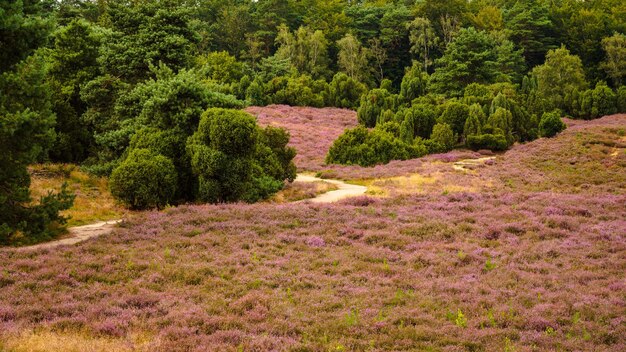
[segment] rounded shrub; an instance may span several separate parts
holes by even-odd
[[[466,143],[469,149],[476,150],[482,150],[503,151],[508,149],[508,144],[505,136],[501,134],[483,134],[479,135],[471,135],[467,136]]]
[[[542,137],[552,137],[566,129],[566,125],[562,120],[558,111],[554,111],[549,113],[544,113],[540,121],[539,126],[539,132]]]
[[[457,134],[462,134],[466,120],[469,116],[469,106],[465,104],[455,101],[451,101],[445,104],[445,109],[441,115],[438,120],[439,123],[447,124],[451,127],[453,132]]]
[[[362,83],[350,77],[344,73],[339,72],[334,76],[325,93],[325,102],[327,106],[332,106],[340,108],[357,109],[362,95],[367,92],[367,87]]]
[[[437,123],[433,128],[430,138],[427,142],[427,146],[430,153],[445,152],[452,150],[456,146],[457,137],[452,129],[449,124],[443,123]]]
[[[110,179],[110,189],[113,196],[132,209],[141,209],[160,208],[168,204],[172,201],[176,191],[177,179],[177,174],[173,163],[169,158],[153,152],[147,149],[134,149],[129,155],[112,173]]]

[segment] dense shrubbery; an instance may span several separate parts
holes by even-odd
[[[241,111],[217,108],[210,108],[203,113],[193,134],[187,134],[182,126],[159,127],[144,127],[131,138],[128,156],[112,171],[110,182],[112,194],[132,208],[139,209],[158,207],[181,201],[228,202],[241,200],[253,202],[266,198],[281,189],[285,180],[293,181],[295,177],[294,149],[286,147],[290,137],[284,130],[270,127],[263,129],[259,128],[253,116]]]
[[[426,155],[426,149],[423,144],[416,142],[409,144],[402,141],[398,138],[399,126],[394,121],[379,125],[370,132],[365,127],[361,126],[348,130],[334,142],[330,150],[326,159],[327,163],[335,163],[351,165],[369,166],[387,163],[392,160],[404,160],[421,156]]]
[[[142,148],[132,150],[129,155],[112,173],[110,179],[110,187],[112,195],[123,202],[132,209],[137,209],[160,208],[171,203],[174,199],[177,183],[177,174],[173,162],[168,158],[151,150]]]
[[[566,127],[565,123],[562,120],[558,111],[544,113],[540,120],[539,127],[539,132],[540,136],[545,137],[552,137],[565,129]]]

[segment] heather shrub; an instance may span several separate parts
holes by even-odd
[[[564,130],[566,127],[565,123],[561,119],[559,111],[555,111],[548,113],[544,113],[540,121],[539,126],[539,132],[542,137],[552,137]]]
[[[161,208],[172,201],[176,190],[177,180],[177,174],[173,162],[168,158],[164,156],[147,149],[134,149],[129,155],[112,173],[109,181],[111,192],[116,198],[120,200],[127,206],[133,209]]]

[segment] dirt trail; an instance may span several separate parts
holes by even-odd
[[[69,228],[70,237],[31,246],[21,247],[20,250],[26,250],[54,248],[59,246],[76,244],[87,240],[91,238],[97,237],[111,233],[115,227],[122,220],[110,220],[82,226],[73,227]],[[366,186],[352,185],[339,180],[323,179],[308,175],[299,174],[294,182],[326,182],[336,185],[339,189],[320,194],[314,198],[296,202],[329,203],[335,202],[349,197],[358,196],[364,194],[367,190]]]
[[[495,155],[492,157],[487,157],[475,159],[467,159],[458,161],[453,164],[453,169],[460,171],[469,171],[474,169],[496,159]]]
[[[308,175],[299,174],[294,182],[325,182],[330,183],[338,187],[338,189],[321,194],[314,198],[302,200],[298,202],[324,203],[332,203],[347,198],[362,195],[367,191],[367,187],[358,185],[348,184],[339,180],[327,179],[323,179]]]
[[[43,249],[53,248],[64,245],[70,245],[82,242],[89,239],[110,233],[121,220],[110,220],[82,226],[72,227],[68,229],[71,237],[69,237],[53,241],[25,247],[21,247],[20,250]]]

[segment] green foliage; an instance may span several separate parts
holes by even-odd
[[[444,106],[444,110],[442,114],[438,119],[437,122],[446,124],[450,126],[455,134],[461,134],[463,131],[466,119],[469,117],[469,107],[465,104],[455,101],[448,101]]]
[[[345,74],[340,72],[334,76],[325,93],[325,97],[324,101],[326,106],[332,106],[340,108],[346,108],[355,110],[358,108],[360,101],[360,97],[367,92],[367,87],[363,84],[351,78]]]
[[[536,0],[528,0],[526,1],[516,1],[508,11],[505,11],[504,22],[509,39],[514,43],[518,44],[523,50],[524,57],[529,66],[532,67],[542,63],[548,50],[555,48],[556,40],[556,35],[553,23],[550,18],[550,13],[546,5],[540,1]]]
[[[506,139],[509,145],[513,143],[512,129],[512,125],[513,115],[507,108],[497,107],[495,111],[491,114],[487,120],[487,124],[490,128],[493,133],[497,135],[503,135]]]
[[[428,80],[428,75],[424,72],[419,64],[414,60],[412,67],[406,69],[406,71],[401,83],[400,98],[403,102],[407,103],[412,101],[416,98],[425,95],[427,90]]]
[[[558,108],[569,112],[571,107],[566,106],[566,96],[570,94],[575,90],[584,91],[588,85],[585,76],[581,60],[576,56],[571,54],[565,47],[549,51],[544,64],[536,67],[532,71],[537,80],[537,94],[547,100],[549,110]]]
[[[466,143],[467,147],[473,150],[482,150],[503,151],[508,149],[509,144],[506,138],[503,134],[495,134],[487,133],[489,134],[484,134],[468,135],[466,138]]]
[[[562,120],[558,111],[552,111],[554,112],[544,113],[542,117],[539,124],[539,130],[540,136],[545,137],[553,137],[562,131],[566,129],[566,125]]]
[[[326,162],[330,164],[338,164],[368,166],[387,163],[392,160],[405,160],[411,158],[418,157],[426,154],[426,148],[422,145],[418,143],[414,144],[408,144],[397,138],[397,134],[400,128],[396,123],[391,122],[377,126],[374,130],[369,131],[363,126],[359,126],[353,129],[346,130],[333,144],[326,158]]]
[[[613,36],[602,39],[602,45],[606,55],[606,60],[601,65],[601,66],[611,78],[615,86],[618,87],[624,83],[624,79],[626,79],[626,35],[621,33],[615,33]]]
[[[405,142],[410,143],[417,137],[425,139],[430,137],[432,129],[436,122],[436,115],[434,107],[432,105],[424,104],[416,104],[409,108],[398,112],[401,123],[401,131],[400,133],[401,137]]]
[[[361,97],[361,101],[357,113],[359,123],[370,128],[375,126],[380,118],[381,114],[387,110],[395,110],[397,104],[398,96],[391,94],[387,89],[373,89]]]
[[[482,126],[486,121],[486,116],[483,110],[479,104],[473,104],[469,109],[469,115],[464,125],[463,134],[466,137],[476,135],[480,135],[482,132]]]
[[[196,64],[199,68],[200,74],[210,80],[223,84],[232,84],[240,82],[247,70],[246,64],[236,60],[238,59],[224,51],[220,52],[210,52],[197,58],[196,60]]]
[[[349,77],[358,81],[362,81],[366,80],[365,72],[367,72],[368,58],[368,52],[366,48],[363,48],[361,43],[357,38],[348,33],[345,37],[336,42],[339,49],[338,58],[338,65],[342,72],[346,73]]]
[[[112,195],[132,209],[139,209],[160,208],[172,202],[175,194],[177,182],[177,173],[172,160],[162,155],[155,153],[148,149],[135,149],[130,152],[128,157],[112,172],[109,184]]]
[[[109,12],[112,28],[112,32],[105,42],[100,59],[102,65],[105,72],[131,82],[138,82],[149,77],[151,73],[149,66],[161,63],[176,71],[190,66],[193,60],[192,54],[195,44],[201,39],[191,25],[187,7],[177,6],[175,2],[141,2],[134,6],[128,6],[122,3],[114,2],[109,5]]]
[[[464,91],[463,102],[466,104],[471,105],[477,103],[483,106],[488,106],[493,99],[494,98],[493,93],[488,86],[482,84],[476,83],[472,83],[467,86]]]
[[[53,6],[50,2],[36,1],[2,1],[0,4],[0,40],[0,73],[6,72],[33,53],[38,47],[45,45],[54,26],[51,8]]]
[[[457,139],[458,139],[453,130],[447,123],[437,123],[433,128],[432,132],[430,137],[429,144],[427,144],[430,153],[446,152],[452,150],[456,145]]]
[[[514,82],[518,79],[521,69],[520,64],[521,53],[512,49],[512,44],[505,39],[495,37],[483,31],[478,31],[472,27],[460,30],[458,34],[448,46],[443,56],[435,62],[437,67],[431,78],[431,89],[436,92],[455,97],[462,96],[465,87],[472,83],[489,84],[504,80]]]
[[[185,148],[188,135],[177,129],[169,129],[163,130],[153,127],[144,127],[135,133],[131,139],[128,151],[131,152],[136,149],[147,149],[157,155],[161,155],[166,157],[172,161],[175,167],[177,175],[177,184],[175,188],[175,193],[171,198],[175,200],[188,199],[193,199],[196,185],[196,181],[191,174],[191,164]]]
[[[55,137],[53,128],[55,120],[51,109],[49,89],[44,80],[46,65],[40,56],[32,56],[15,66],[15,71],[1,72],[0,77],[0,138],[0,214],[0,243],[27,243],[47,239],[59,233],[59,225],[64,224],[65,219],[57,213],[72,206],[73,197],[63,188],[59,194],[49,194],[41,199],[38,204],[32,204],[29,192],[30,181],[27,166],[43,157],[53,142]]]
[[[608,115],[614,114],[618,112],[617,103],[617,95],[603,82],[599,82],[593,90],[588,90],[581,94],[579,108],[580,106],[579,117],[586,119],[593,119]]]
[[[89,130],[89,125],[81,117],[87,109],[85,104],[80,97],[80,87],[97,76],[99,49],[101,42],[101,36],[94,26],[83,20],[74,20],[54,34],[54,46],[50,53],[50,71],[48,77],[48,81],[51,87],[53,110],[57,116],[55,129],[57,136],[55,143],[50,151],[50,156],[54,161],[79,162],[87,157],[94,142],[93,135]]]
[[[275,104],[284,104],[292,106],[307,106],[320,107],[324,106],[324,97],[323,92],[327,91],[328,85],[324,80],[313,80],[312,76],[304,75],[299,76],[281,77],[277,77],[267,83],[265,93],[270,101]]]
[[[210,202],[229,202],[241,200],[253,202],[267,197],[282,188],[284,180],[293,180],[295,176],[295,167],[292,161],[296,151],[286,146],[289,138],[286,132],[273,128],[259,130],[254,117],[241,111],[213,108],[207,110],[202,116],[198,129],[188,141],[186,148],[191,160],[191,169],[194,176],[198,178],[197,199]]]
[[[623,86],[618,89],[617,94],[617,109],[619,113],[626,113],[626,86]]]
[[[300,73],[307,74],[313,77],[318,78],[326,76],[328,72],[328,53],[327,55],[328,42],[324,34],[321,30],[314,30],[303,26],[293,33],[290,32],[287,26],[283,24],[278,29],[276,41],[279,46],[275,56],[281,59],[288,59],[296,68]]]

